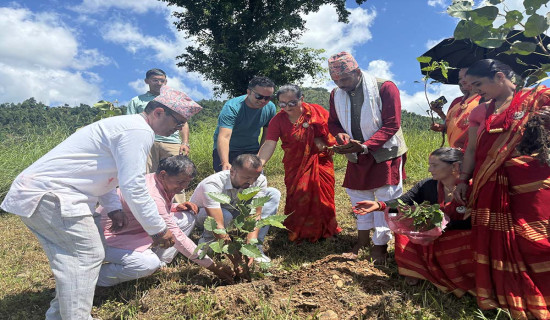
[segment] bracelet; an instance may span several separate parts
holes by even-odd
[[[387,207],[385,202],[381,201],[376,201],[376,202],[378,205],[379,206],[377,211],[384,211],[386,208]]]
[[[182,142],[181,145],[183,145],[187,147],[190,147],[190,144],[186,142]]]
[[[151,238],[154,240],[156,240],[163,237],[166,234],[168,230],[166,227],[164,230],[154,235],[151,235]]]

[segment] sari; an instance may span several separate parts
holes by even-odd
[[[445,123],[449,146],[453,148],[458,148],[464,150],[466,146],[468,137],[469,117],[471,111],[478,106],[481,96],[476,94],[465,99],[462,97],[455,99],[448,110]]]
[[[285,171],[286,201],[284,213],[288,216],[284,222],[285,227],[289,230],[289,240],[296,241],[304,239],[315,242],[321,238],[328,238],[340,232],[341,228],[337,226],[334,198],[334,188],[335,182],[332,155],[332,151],[319,151],[314,142],[314,138],[321,137],[328,146],[336,144],[335,138],[329,133],[327,123],[329,113],[322,106],[302,102],[303,113],[295,124],[290,123],[287,113],[282,110],[272,119],[268,127],[267,139],[277,141],[280,137],[284,153],[283,162]]]
[[[395,257],[398,267],[398,271],[401,275],[430,281],[434,285],[440,290],[446,293],[450,292],[459,297],[463,296],[466,292],[473,293],[475,288],[473,256],[471,250],[471,230],[445,230],[441,236],[428,245],[413,244],[405,235],[395,234]],[[458,204],[453,201],[445,203],[443,185],[437,182],[437,199],[441,209],[449,218],[451,222],[465,220],[465,215],[457,211]],[[415,199],[420,203],[427,199]]]
[[[549,200],[529,204],[535,212],[527,212],[521,207],[534,197],[543,197],[541,189],[534,189],[530,199],[527,194],[510,194],[509,171],[506,167],[522,137],[522,129],[534,111],[550,103],[550,90],[543,86],[532,89],[526,89],[515,94],[509,107],[502,114],[494,115],[494,103],[488,104],[485,123],[481,123],[477,141],[472,189],[468,205],[471,209],[472,227],[472,246],[475,264],[476,284],[475,292],[478,304],[482,309],[502,308],[509,310],[514,319],[527,319],[530,315],[540,319],[550,319],[550,314],[547,305],[550,301],[547,288],[550,284],[547,277],[545,283],[537,281],[539,277],[529,264],[532,259],[528,256],[530,251],[545,252],[547,258],[542,261],[538,268],[550,262],[550,251],[531,241],[520,235],[526,225],[521,221],[538,221]],[[545,170],[535,170],[533,181],[547,178]]]

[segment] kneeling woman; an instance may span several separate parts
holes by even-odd
[[[454,202],[452,195],[460,170],[460,165],[464,155],[460,150],[452,148],[440,148],[431,153],[429,157],[429,168],[432,178],[421,181],[399,199],[410,205],[427,201],[433,204],[439,204],[443,212],[451,219],[443,234],[433,242],[425,246],[410,242],[406,236],[395,234],[395,258],[398,265],[399,273],[407,277],[407,282],[413,284],[419,279],[428,280],[444,292],[451,292],[460,297],[467,292],[473,293],[474,284],[473,259],[470,246],[471,237],[470,223],[465,214],[465,208]],[[378,210],[380,202],[370,201],[359,201],[356,206],[356,213],[363,214]]]

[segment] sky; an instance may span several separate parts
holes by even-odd
[[[31,97],[50,106],[92,104],[100,100],[117,101],[119,105],[126,104],[132,97],[147,92],[147,87],[143,81],[146,71],[152,68],[160,68],[167,72],[169,86],[182,90],[196,100],[217,98],[226,99],[231,97],[215,97],[212,90],[213,84],[197,73],[190,73],[178,66],[176,56],[182,54],[193,41],[175,28],[172,12],[182,10],[157,0],[19,0],[0,4],[0,103],[19,103]],[[425,115],[428,108],[417,57],[445,38],[451,37],[458,20],[448,15],[445,10],[452,0],[369,0],[359,6],[353,1],[347,1],[346,5],[351,13],[348,24],[338,22],[335,7],[323,5],[318,12],[304,16],[307,29],[300,41],[302,46],[325,50],[324,58],[341,51],[352,52],[361,68],[378,77],[393,80],[400,90],[403,109]],[[428,88],[428,96],[432,100],[444,94],[449,102],[461,94],[456,85],[430,84]],[[303,86],[323,87],[329,90],[335,86],[327,73],[316,79],[304,79]],[[522,8],[522,0],[505,0],[508,8]]]

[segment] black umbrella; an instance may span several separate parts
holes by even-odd
[[[445,39],[423,54],[422,56],[432,57],[432,61],[444,61],[448,62],[450,67],[455,68],[449,70],[447,80],[442,74],[440,70],[430,72],[429,77],[442,83],[451,84],[458,84],[458,69],[469,66],[475,62],[482,59],[497,59],[507,64],[519,75],[523,77],[527,76],[533,69],[545,63],[550,63],[550,56],[541,55],[544,53],[541,48],[537,46],[537,50],[529,55],[511,54],[504,54],[505,51],[509,50],[512,43],[518,41],[535,43],[537,41],[532,37],[525,37],[521,31],[510,31],[507,36],[507,40],[501,47],[492,49],[480,47],[468,39],[457,40],[453,38]],[[541,34],[544,46],[550,45],[550,37]],[[420,63],[421,70],[430,64],[428,63]],[[427,71],[420,71],[425,75],[429,72]],[[519,58],[525,65],[517,61]]]

